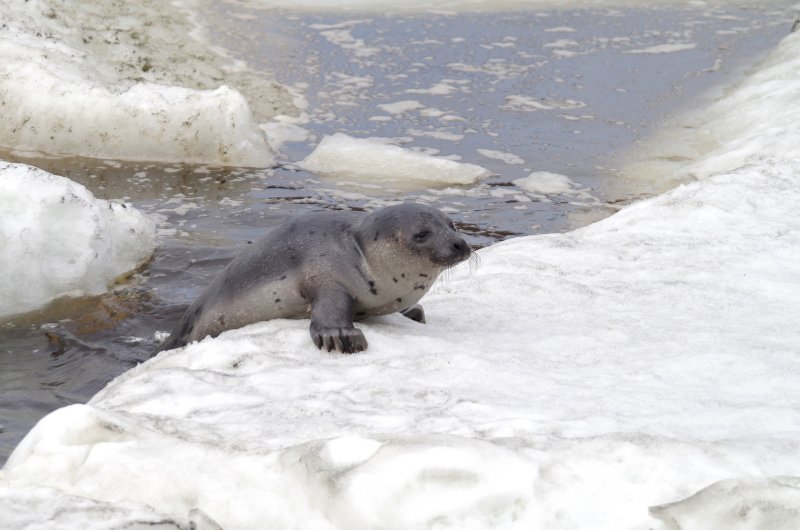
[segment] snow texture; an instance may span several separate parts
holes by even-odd
[[[0,162],[0,271],[0,318],[37,309],[60,296],[74,296],[103,293],[115,279],[146,261],[155,247],[155,224],[130,205],[97,199],[82,185],[30,166]],[[69,226],[64,225],[65,218],[69,220]]]
[[[117,378],[85,405],[72,405],[46,416],[16,448],[0,477],[22,502],[28,488],[49,488],[93,502],[145,506],[173,521],[202,512],[205,522],[229,529],[270,528],[289,529],[546,528],[552,530],[688,530],[703,529],[770,530],[800,527],[796,489],[800,468],[800,389],[796,375],[800,335],[800,161],[782,148],[800,139],[799,33],[787,37],[760,70],[720,101],[740,119],[763,123],[741,131],[740,149],[716,151],[698,165],[730,168],[626,208],[610,218],[570,233],[516,238],[480,251],[480,267],[458,266],[424,300],[428,324],[421,325],[394,314],[360,323],[371,344],[367,353],[347,356],[318,352],[310,342],[306,321],[279,320],[256,324],[164,353]],[[760,82],[769,83],[776,102],[741,97],[758,92]],[[4,516],[7,529],[22,528],[34,515]]]
[[[48,488],[10,488],[0,481],[0,508],[4,528],[22,528],[40,530],[61,530],[73,528],[85,530],[182,530],[220,530],[222,529],[198,510],[193,512],[186,518],[168,518],[154,512],[146,506],[136,506],[129,503],[110,504],[67,495]]]
[[[180,38],[158,30],[172,18],[182,20],[180,13],[165,13],[177,9],[169,4],[146,1],[130,7],[123,16],[112,1],[66,4],[49,0],[33,0],[12,3],[3,8],[0,48],[0,146],[10,149],[123,160],[202,163],[218,165],[265,166],[273,163],[272,152],[244,96],[237,90],[219,83],[220,79],[240,80],[232,67],[213,66],[222,61],[187,35],[193,28],[171,28]],[[240,84],[257,84],[262,97],[278,102],[283,95],[278,87],[243,79]],[[176,60],[171,54],[182,49],[183,60]]]
[[[342,133],[338,133],[324,137],[315,150],[298,164],[302,168],[323,176],[371,184],[392,184],[400,186],[444,186],[456,184],[464,185],[472,184],[489,175],[489,171],[479,166],[424,154],[397,146],[381,143],[367,139],[356,139]]]
[[[797,530],[800,519],[800,477],[775,477],[767,479],[726,480],[713,484],[685,500],[671,504],[652,508],[651,512],[668,523],[669,530],[706,530],[710,528],[723,528],[727,530]]]

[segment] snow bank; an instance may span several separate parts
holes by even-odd
[[[94,530],[118,530],[122,528],[134,530],[143,530],[153,528],[161,530],[220,530],[220,528],[197,510],[185,518],[166,518],[147,507],[124,503],[115,504],[98,502],[83,498],[63,494],[55,490],[44,488],[18,488],[6,486],[0,479],[0,509],[4,530],[60,530],[69,529]]]
[[[34,310],[61,296],[103,293],[116,278],[135,268],[149,257],[155,246],[154,223],[129,205],[97,199],[84,187],[65,178],[25,165],[0,162],[0,292],[0,317]]]
[[[691,142],[701,149],[699,157],[688,164],[683,171],[697,178],[703,178],[716,173],[738,167],[753,160],[775,157],[789,159],[800,159],[800,148],[795,135],[785,133],[797,129],[798,112],[791,108],[787,109],[787,104],[800,93],[800,77],[786,74],[800,68],[800,59],[797,42],[800,37],[795,33],[786,39],[785,43],[772,53],[755,73],[739,86],[736,91],[712,106],[694,128]]]
[[[800,161],[776,151],[748,158],[743,165],[626,208],[614,216],[574,232],[514,239],[482,250],[477,271],[462,265],[424,299],[428,323],[424,326],[394,314],[360,323],[371,344],[367,353],[347,356],[321,353],[312,346],[305,321],[279,320],[256,324],[165,353],[122,375],[85,405],[68,406],[45,417],[15,450],[0,476],[10,488],[51,488],[100,503],[130,502],[176,519],[198,510],[222,528],[527,528],[612,530],[724,528],[755,530],[798,527],[796,479],[767,477],[800,474],[800,388],[796,380],[800,308]],[[774,90],[786,115],[752,141],[800,139],[800,88],[795,91]],[[800,54],[800,34],[785,38],[774,56]],[[756,112],[760,101],[743,101],[736,113]],[[791,87],[799,72],[790,61],[783,73]]]
[[[715,481],[733,476],[800,473],[795,440],[800,430],[800,394],[795,377],[800,291],[800,221],[797,164],[771,168],[744,168],[630,207],[605,221],[568,234],[515,239],[483,250],[479,269],[459,268],[424,301],[429,323],[423,326],[395,315],[362,323],[371,347],[364,355],[342,356],[317,352],[308,336],[307,321],[268,321],[163,354],[118,378],[88,404],[65,408],[43,419],[13,453],[2,474],[12,484],[46,486],[101,502],[145,504],[170,517],[183,517],[196,508],[224,528],[419,528],[436,524],[443,528],[503,528],[610,529],[658,528],[646,509],[686,496]]]
[[[466,185],[474,183],[490,174],[488,170],[476,165],[458,162],[367,139],[356,139],[342,133],[337,133],[323,139],[312,153],[297,164],[302,168],[326,177],[364,182],[372,184],[391,184],[402,187],[417,186],[444,186],[456,184]]]
[[[769,479],[727,480],[713,484],[687,499],[676,503],[652,508],[653,513],[668,523],[669,530],[702,530],[715,529],[736,530],[797,530],[800,519],[800,477],[777,477]]]
[[[186,21],[187,15],[169,3],[146,1],[127,6],[123,13],[114,1],[65,3],[50,0],[33,0],[5,5],[0,46],[0,146],[16,150],[128,160],[202,163],[220,165],[261,166],[272,164],[271,151],[246,100],[239,91],[223,84],[232,83],[258,93],[257,102],[262,120],[287,108],[288,95],[276,85],[247,75],[194,38],[194,28]]]

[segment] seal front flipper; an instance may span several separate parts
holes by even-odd
[[[399,312],[405,317],[420,323],[425,323],[425,315],[423,307],[419,304],[415,304]]]
[[[332,288],[330,289],[320,289],[314,294],[311,305],[311,316],[310,333],[316,347],[330,351],[335,350],[342,353],[355,353],[367,349],[367,342],[362,331],[353,326],[353,298],[347,293],[338,289]]]

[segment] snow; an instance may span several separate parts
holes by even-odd
[[[724,528],[728,530],[795,530],[800,520],[800,477],[775,477],[767,479],[724,480],[713,484],[687,499],[679,502],[652,508],[652,512],[667,523],[670,530],[705,530],[711,528]]]
[[[290,107],[283,89],[269,82],[249,76],[209,50],[192,36],[194,29],[175,5],[141,3],[121,14],[113,1],[65,4],[49,0],[33,0],[5,6],[0,46],[0,92],[5,110],[0,117],[0,145],[9,149],[122,160],[201,163],[218,165],[265,166],[273,163],[271,151],[247,101],[239,90],[218,81],[222,79],[250,88],[260,109],[284,110]],[[271,115],[262,111],[261,120]]]
[[[57,297],[104,293],[119,276],[134,269],[149,258],[155,246],[155,224],[130,205],[97,199],[82,185],[30,166],[0,162],[0,271],[0,318],[41,308]],[[70,219],[69,227],[64,227],[64,219]]]
[[[455,184],[471,184],[489,175],[489,171],[479,166],[424,154],[394,145],[385,144],[374,140],[354,138],[342,133],[324,137],[313,152],[297,164],[302,168],[323,176],[370,184],[379,183],[387,183],[401,187],[422,186],[445,186]]]
[[[145,506],[137,506],[130,503],[111,504],[63,494],[48,488],[12,488],[5,485],[0,480],[0,510],[5,528],[20,528],[42,530],[61,530],[69,528],[79,528],[83,530],[117,530],[121,528],[140,530],[154,527],[163,530],[221,530],[199,511],[192,512],[188,517],[168,519]]]
[[[367,353],[345,356],[318,352],[309,339],[306,320],[277,320],[255,324],[161,354],[117,378],[88,403],[63,408],[42,419],[15,450],[0,474],[0,501],[5,527],[13,529],[63,516],[62,529],[73,524],[63,512],[27,512],[2,506],[36,506],[48,498],[86,513],[76,528],[101,527],[105,510],[132,521],[162,513],[166,521],[196,521],[196,527],[305,529],[524,528],[615,530],[773,530],[800,527],[797,487],[800,470],[800,388],[797,384],[800,308],[800,162],[795,152],[800,136],[799,34],[793,34],[747,79],[702,113],[711,113],[707,132],[720,140],[691,164],[698,180],[627,207],[611,217],[573,232],[512,239],[479,251],[479,266],[464,264],[450,272],[423,301],[428,322],[424,326],[394,314],[359,323],[371,344]],[[354,159],[370,169],[394,150],[341,136],[331,142],[357,146]]]
[[[722,480],[679,502],[651,508],[653,514],[668,523],[669,530],[703,530],[709,527],[709,521],[715,521],[715,527],[730,530],[792,530],[797,528],[797,523],[800,518],[800,477],[774,477],[765,479],[740,479]]]

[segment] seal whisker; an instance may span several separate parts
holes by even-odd
[[[454,270],[453,268],[449,268],[444,272],[443,277],[443,283],[446,284],[453,280],[452,279],[454,275]]]
[[[480,266],[480,256],[477,252],[473,251],[470,254],[468,259],[470,267],[470,273],[475,272]]]

